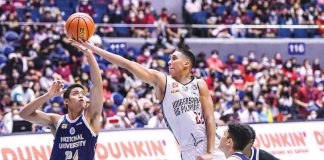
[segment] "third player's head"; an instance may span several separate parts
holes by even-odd
[[[185,49],[177,49],[170,55],[170,59],[168,63],[169,71],[170,75],[174,77],[180,73],[186,73],[186,72],[190,73],[192,69],[195,65],[195,58],[194,54],[190,51]]]
[[[71,110],[78,112],[84,109],[86,105],[87,99],[85,91],[83,85],[79,84],[76,83],[69,86],[66,90],[63,95],[64,100],[64,104],[68,111],[72,111]]]
[[[219,148],[226,154],[237,151],[243,151],[244,148],[250,143],[252,138],[251,134],[252,134],[250,130],[246,124],[234,123],[232,123],[228,125],[228,129],[225,131],[223,137],[221,138]]]

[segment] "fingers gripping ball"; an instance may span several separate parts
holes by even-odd
[[[80,41],[81,39],[86,41],[87,40],[94,34],[95,30],[95,24],[93,20],[88,14],[84,13],[77,12],[77,13],[72,14],[67,20],[65,25],[65,29],[68,37],[73,39],[77,41]]]

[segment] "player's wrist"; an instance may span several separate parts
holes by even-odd
[[[48,99],[52,98],[54,95],[52,93],[48,92],[43,95],[43,96]]]

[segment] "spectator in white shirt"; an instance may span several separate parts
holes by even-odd
[[[247,110],[246,108],[242,113],[242,114],[239,115],[240,117],[241,122],[244,123],[254,123],[259,122],[259,119],[258,114],[255,110],[255,102],[251,101],[249,101],[247,106]]]
[[[11,95],[12,100],[15,101],[19,102],[23,105],[26,104],[31,101],[35,99],[35,93],[30,87],[30,82],[27,80],[23,80],[22,84],[17,86],[12,92]]]
[[[155,115],[153,117],[149,119],[148,125],[145,127],[150,128],[165,128],[167,127],[163,118],[162,110],[161,108],[157,108],[154,112],[153,114]]]

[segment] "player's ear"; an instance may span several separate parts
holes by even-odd
[[[190,62],[189,61],[185,61],[184,66],[187,66],[185,67],[190,66]]]
[[[67,109],[67,105],[69,101],[69,99],[64,99],[64,105]]]
[[[227,141],[227,145],[229,145],[233,146],[233,139],[232,138],[228,138]]]

